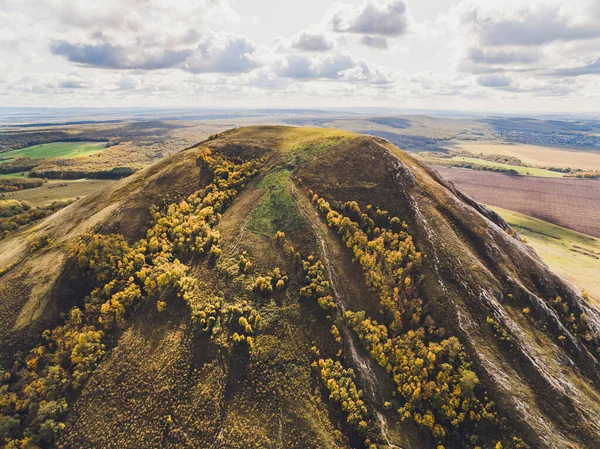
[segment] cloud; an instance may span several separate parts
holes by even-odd
[[[281,89],[285,87],[289,84],[289,80],[279,77],[277,73],[266,69],[262,69],[253,72],[249,74],[245,75],[245,79],[242,80],[245,85],[266,89]]]
[[[83,81],[75,79],[66,79],[64,80],[59,82],[58,85],[60,88],[69,89],[79,89],[87,87],[86,85]]]
[[[546,73],[546,75],[562,77],[575,77],[587,75],[600,75],[600,57],[595,62],[585,65],[567,68],[560,68],[551,70]]]
[[[568,5],[558,0],[528,0],[526,4],[521,0],[506,0],[500,3],[483,0],[461,0],[449,13],[445,19],[450,32],[455,34],[456,38],[452,45],[455,51],[457,72],[473,74],[472,80],[485,91],[495,91],[513,94],[512,98],[521,97],[557,97],[587,92],[593,89],[593,83],[588,78],[577,82],[565,79],[587,75],[600,76],[600,57],[589,58],[600,46],[600,16],[594,13],[593,6],[598,0],[572,0]]]
[[[569,41],[595,39],[600,37],[600,24],[598,20],[590,20],[585,17],[572,17],[569,13],[569,8],[562,8],[560,4],[534,2],[530,5],[512,8],[508,4],[504,11],[473,2],[463,2],[463,8],[461,20],[463,26],[470,27],[482,46],[502,46],[506,45],[523,46],[530,46],[541,45],[559,41]]]
[[[262,66],[258,46],[244,36],[229,35],[220,42],[214,35],[200,45],[184,62],[182,68],[192,73],[243,73]]]
[[[131,69],[152,70],[173,67],[181,63],[190,56],[191,51],[187,50],[180,51],[165,49],[150,49],[137,46],[116,46],[108,43],[92,44],[74,44],[64,41],[57,41],[51,44],[51,50],[53,54],[66,57],[69,61],[86,66],[115,69]]]
[[[43,29],[50,30],[50,52],[82,66],[115,70],[155,70],[175,68],[194,73],[243,73],[261,66],[259,47],[247,38],[222,31],[212,31],[208,26],[229,21],[240,22],[242,18],[230,8],[230,0],[180,0],[175,7],[169,0],[105,0],[100,3],[88,2],[84,0],[38,0],[40,13],[49,15],[54,24]],[[28,12],[33,15],[36,1],[32,0],[21,0],[31,8]]]
[[[538,49],[522,48],[503,50],[505,49],[492,49],[470,48],[467,53],[467,59],[476,63],[487,64],[524,64],[536,62],[540,60],[542,55]]]
[[[290,42],[292,48],[303,51],[314,52],[318,52],[327,51],[333,48],[334,46],[333,42],[322,32],[318,31],[304,30],[291,38]]]
[[[279,76],[299,80],[311,80],[322,79],[346,81],[361,82],[375,84],[387,84],[392,82],[395,78],[395,73],[390,69],[379,67],[362,60],[357,60],[346,54],[328,55],[320,55],[316,57],[310,57],[303,55],[292,54],[280,61],[277,73]]]
[[[187,28],[191,22],[202,29],[208,22],[221,24],[229,22],[239,23],[244,20],[238,13],[234,11],[229,0],[182,0],[177,3],[176,8],[171,0],[104,0],[100,2],[91,2],[87,0],[18,0],[27,5],[32,6],[34,11],[39,11],[57,18],[63,26],[79,28],[89,31],[101,30],[106,31],[117,31],[121,33],[140,33],[153,27],[164,30],[170,28],[177,29]]]
[[[188,49],[173,49],[148,46],[143,42],[128,46],[113,45],[105,42],[98,44],[74,44],[64,41],[54,42],[51,46],[51,50],[54,54],[66,57],[69,61],[90,67],[121,69],[153,70],[171,68],[179,68],[194,73],[242,73],[261,66],[257,52],[258,48],[254,43],[247,38],[233,35],[219,36],[212,34],[198,45]]]
[[[116,82],[117,86],[117,90],[127,91],[139,89],[141,84],[138,79],[131,77],[122,77]]]
[[[565,41],[596,38],[600,36],[600,28],[596,25],[586,24],[572,25],[564,18],[559,16],[555,10],[548,10],[538,13],[528,10],[522,17],[491,22],[487,21],[482,27],[480,37],[482,44],[491,46],[506,45],[539,45],[557,41]]]
[[[361,37],[361,42],[363,45],[379,49],[387,49],[388,47],[388,43],[386,38],[379,36],[367,36],[369,35]]]
[[[511,86],[513,81],[510,77],[502,75],[482,75],[477,78],[477,82],[480,86],[487,87],[497,88],[502,87],[507,87]]]
[[[523,94],[531,94],[537,96],[564,96],[573,93],[573,87],[571,86],[545,82],[534,78],[517,80],[512,77],[504,75],[482,75],[477,78],[477,84],[483,87],[489,88],[510,93]]]
[[[329,13],[329,26],[334,32],[362,34],[374,36],[380,36],[395,37],[400,36],[406,33],[409,25],[409,18],[407,5],[404,0],[392,0],[376,2],[372,0],[366,0],[362,5],[355,7],[344,4],[336,4]]]

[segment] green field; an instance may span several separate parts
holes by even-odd
[[[24,171],[26,172],[7,173],[0,173],[0,178],[15,178],[28,177],[29,173],[29,171]]]
[[[461,161],[485,166],[502,168],[515,170],[521,175],[528,175],[542,177],[563,177],[563,173],[553,171],[544,169],[522,166],[518,166],[500,163],[477,158],[463,157],[453,157],[452,160]]]
[[[596,300],[596,304],[600,305],[600,239],[518,213],[495,207],[489,207],[500,214],[521,236],[526,238],[528,243],[538,254],[547,265],[559,274],[590,294]]]
[[[106,146],[106,142],[54,142],[52,143],[42,144],[16,150],[0,153],[0,159],[13,159],[23,157],[35,159],[48,158],[72,158],[92,155],[101,152]]]

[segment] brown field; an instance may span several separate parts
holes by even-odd
[[[566,167],[577,168],[587,170],[600,170],[600,152],[592,150],[587,150],[563,148],[557,148],[533,145],[519,144],[468,143],[462,142],[453,147],[454,149],[469,151],[473,153],[494,154],[517,157],[525,164],[544,166]]]
[[[552,223],[600,238],[600,181],[562,178],[521,177],[495,173],[454,168],[436,167],[439,172],[447,179],[455,183],[459,189],[479,202],[518,212]]]

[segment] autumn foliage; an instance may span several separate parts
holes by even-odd
[[[389,217],[387,212],[370,206],[363,211],[356,202],[343,203],[336,211],[327,201],[313,194],[313,204],[324,217],[329,227],[337,231],[348,248],[352,250],[355,262],[361,266],[367,284],[379,299],[385,322],[379,323],[366,316],[365,312],[345,311],[344,318],[374,360],[389,373],[396,385],[400,405],[397,410],[402,420],[410,419],[429,432],[441,448],[452,432],[467,435],[477,442],[475,430],[480,421],[496,422],[497,418],[493,409],[494,405],[478,387],[479,381],[460,341],[455,337],[441,338],[430,316],[425,316],[418,288],[421,278],[422,255],[416,248],[405,223],[396,217]],[[311,283],[303,289],[317,297],[325,295],[325,289],[318,291],[321,285],[327,286],[320,261],[312,265],[305,262],[305,272]]]

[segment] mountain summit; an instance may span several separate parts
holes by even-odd
[[[0,242],[0,443],[7,447],[314,448],[600,448],[600,313],[580,291],[554,274],[498,215],[471,200],[432,170],[383,139],[335,130],[285,127],[250,127],[229,130],[164,160],[58,212],[38,224]]]

